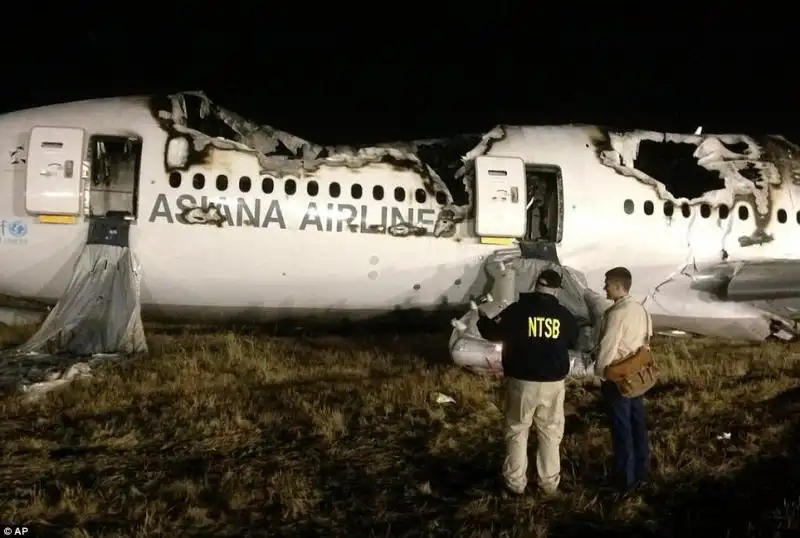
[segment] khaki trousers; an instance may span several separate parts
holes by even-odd
[[[560,443],[563,437],[565,418],[564,411],[565,381],[535,382],[506,378],[505,427],[506,456],[504,462],[502,472],[507,487],[521,493],[527,487],[528,437],[531,426],[535,424],[538,441],[536,464],[539,486],[548,493],[557,490],[560,480]]]

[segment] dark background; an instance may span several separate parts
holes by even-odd
[[[440,5],[442,18],[432,19],[414,5],[375,4],[360,14],[353,10],[344,17],[333,4],[322,14],[314,4],[296,4],[293,11],[268,9],[245,11],[234,4],[180,4],[174,13],[149,13],[150,7],[122,4],[97,4],[97,10],[39,19],[35,12],[51,8],[31,3],[32,13],[6,16],[6,25],[15,31],[2,35],[5,53],[0,111],[101,96],[201,89],[214,101],[260,123],[266,123],[320,143],[364,142],[484,131],[499,123],[590,123],[689,132],[702,124],[706,132],[778,132],[797,139],[797,33],[789,8],[759,15],[743,9],[678,15],[655,3],[635,18],[620,5],[600,6],[591,12],[581,4],[570,4],[568,18],[552,21],[533,11],[497,18],[481,11],[487,4]],[[469,22],[454,21],[454,17],[467,11]],[[313,23],[304,15],[315,12]]]

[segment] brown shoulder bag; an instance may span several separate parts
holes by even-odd
[[[607,379],[615,383],[624,398],[633,398],[643,395],[655,385],[657,378],[656,367],[650,349],[651,318],[645,309],[647,324],[646,343],[629,356],[606,367],[604,374]]]

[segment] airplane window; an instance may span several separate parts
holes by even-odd
[[[262,192],[266,194],[269,194],[273,192],[274,188],[274,182],[272,178],[266,177],[262,180]]]
[[[709,204],[705,203],[701,205],[701,216],[704,218],[709,218],[709,217],[711,213],[711,208]]]
[[[250,191],[251,187],[251,179],[247,176],[242,176],[239,181],[239,190],[242,192],[246,193]]]
[[[424,189],[416,189],[415,194],[416,203],[424,204],[427,198],[427,195]]]
[[[447,203],[447,199],[445,194],[440,191],[436,193],[435,198],[437,203],[441,205],[445,205]]]
[[[373,187],[373,196],[375,200],[382,200],[384,196],[384,190],[382,186],[381,185],[377,185]]]
[[[674,210],[674,204],[671,202],[667,201],[666,203],[665,201],[663,208],[663,212],[666,217],[672,217]]]
[[[405,190],[401,187],[396,187],[394,190],[394,196],[395,200],[399,202],[403,202],[406,198],[406,194]]]
[[[800,211],[798,211],[796,215],[796,219],[798,224],[800,224]]]
[[[652,201],[648,200],[644,202],[644,211],[646,215],[652,215],[654,211],[654,205]]]
[[[727,219],[729,215],[729,210],[728,206],[723,204],[719,208],[719,218],[722,219]]]
[[[181,174],[178,172],[172,172],[169,176],[169,186],[175,189],[179,188],[181,184]]]
[[[748,207],[743,205],[739,207],[738,212],[738,213],[740,220],[745,220],[749,217],[749,212]]]
[[[309,181],[307,185],[307,192],[309,196],[315,196],[317,195],[319,191],[319,187],[317,182],[315,181]]]
[[[193,184],[194,188],[199,190],[203,188],[205,184],[205,179],[203,174],[198,173],[194,175],[193,180]]]
[[[227,176],[223,175],[219,175],[216,179],[216,186],[217,190],[222,191],[226,190],[228,186],[228,180]]]
[[[630,199],[626,199],[624,202],[624,210],[626,214],[632,214],[634,210],[634,202]]]
[[[296,184],[295,180],[291,179],[287,179],[289,180],[286,180],[284,188],[287,195],[291,195],[295,194],[296,190]]]
[[[355,199],[359,199],[361,198],[363,189],[362,189],[361,185],[357,184],[355,184],[351,186],[351,197]]]
[[[334,182],[330,184],[329,188],[329,192],[330,196],[335,198],[340,196],[341,192],[341,189],[339,184],[335,182]]]
[[[691,209],[689,205],[690,204],[685,203],[681,205],[681,209],[682,215],[686,218],[688,218],[691,214]]]
[[[787,220],[787,212],[783,209],[779,209],[777,213],[777,218],[779,223],[785,223]]]

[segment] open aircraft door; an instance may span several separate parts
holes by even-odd
[[[476,200],[476,232],[484,243],[507,244],[524,236],[526,231],[527,199],[525,164],[521,157],[479,156],[475,160]]]
[[[57,215],[80,215],[82,206],[82,173],[82,158],[84,150],[84,130],[77,128],[49,127],[35,127],[31,129],[28,146],[25,199],[27,212],[34,214]]]

